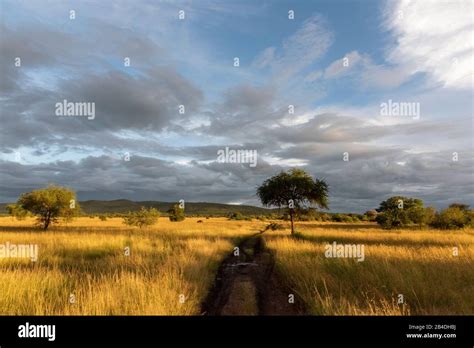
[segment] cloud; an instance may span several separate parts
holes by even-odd
[[[472,19],[473,5],[468,1],[405,1],[389,2],[384,12],[384,27],[391,32],[396,41],[395,46],[389,46],[387,50],[387,59],[392,63],[408,67],[412,73],[419,72],[427,72],[435,83],[440,83],[445,87],[457,89],[472,89],[474,42],[472,38],[474,34],[474,23]]]
[[[275,52],[276,48],[274,47],[269,47],[265,49],[253,60],[252,64],[253,66],[259,69],[265,68],[271,64],[275,58]]]
[[[390,66],[382,64],[375,64],[368,54],[361,55],[358,51],[351,51],[341,58],[333,62],[323,70],[317,70],[310,73],[305,77],[305,82],[313,82],[318,79],[330,80],[351,77],[360,85],[367,89],[376,88],[390,89],[395,88],[408,81],[411,77],[411,71],[405,66]]]
[[[80,17],[71,25],[64,25],[55,19],[67,14],[67,6],[59,2],[46,9],[40,3],[28,2],[12,11],[1,25],[0,55],[2,74],[0,173],[0,201],[13,201],[21,193],[53,182],[77,189],[80,199],[178,200],[258,203],[254,189],[270,176],[293,165],[300,165],[311,174],[326,179],[330,185],[330,199],[332,211],[362,211],[376,207],[381,200],[396,194],[414,195],[440,207],[454,199],[473,204],[474,196],[464,188],[472,186],[472,160],[467,150],[472,144],[470,108],[472,104],[470,90],[447,75],[449,58],[456,57],[464,73],[469,72],[458,36],[466,37],[467,27],[456,22],[448,10],[449,21],[440,20],[439,29],[420,11],[431,4],[415,5],[419,15],[411,18],[412,3],[392,4],[392,15],[400,6],[411,23],[397,22],[387,12],[384,24],[385,34],[390,34],[385,58],[375,50],[369,54],[360,50],[356,35],[353,47],[341,58],[341,46],[335,48],[337,59],[321,67],[321,61],[336,42],[329,21],[316,13],[299,24],[295,31],[282,32],[269,38],[281,43],[262,49],[248,69],[246,65],[260,41],[250,41],[259,33],[273,33],[273,28],[266,28],[269,6],[231,5],[212,1],[204,3],[185,2],[186,22],[178,22],[177,13],[180,6],[166,2],[120,3],[108,9],[107,5],[77,4]],[[380,118],[379,105],[389,99],[420,102],[422,112],[420,121]],[[54,116],[54,104],[63,100],[96,102],[96,119],[64,118]],[[216,162],[217,150],[225,147],[258,150],[258,166]],[[228,37],[244,38],[242,68],[236,69],[230,65],[237,42]],[[408,84],[421,72],[431,79],[429,87],[451,87],[442,89]],[[23,57],[21,70],[12,65],[16,55]],[[125,55],[131,58],[131,68],[122,67]],[[460,162],[454,163],[451,159],[453,151],[458,151]],[[15,151],[20,151],[25,158],[15,162]],[[187,108],[184,116],[177,111],[181,103]],[[123,161],[124,152],[130,152],[131,161]],[[289,114],[288,104],[295,105],[295,114]],[[350,154],[349,162],[342,161],[344,151]],[[464,14],[459,22],[466,22]]]
[[[123,131],[160,131],[190,117],[200,107],[203,97],[201,90],[185,79],[170,67],[158,67],[148,71],[146,76],[132,76],[120,71],[116,71],[94,75],[85,74],[80,78],[60,81],[57,90],[31,89],[24,95],[20,94],[12,96],[4,105],[3,116],[4,127],[0,130],[3,146],[8,148],[20,145],[36,145],[47,142],[51,145],[58,142],[64,145],[74,143],[77,136],[83,136],[83,139],[92,138],[88,145],[99,145],[109,137],[105,134],[98,138],[96,133],[116,133]],[[64,100],[75,102],[95,102],[96,114],[94,121],[79,117],[59,117],[55,115],[55,104]],[[182,116],[178,111],[179,105],[184,105],[186,113]]]
[[[117,130],[126,129],[131,130],[135,129],[154,130],[159,131],[168,125],[175,119],[181,118],[178,112],[179,105],[184,105],[188,113],[196,111],[202,99],[202,92],[176,72],[173,68],[165,67],[159,67],[148,71],[145,77],[134,77],[121,72],[112,72],[98,76],[85,76],[81,81],[67,81],[58,95],[60,101],[64,98],[69,100],[90,101],[96,103],[96,119],[99,126],[106,129]]]
[[[276,49],[272,47],[267,48],[257,56],[254,62],[255,65],[265,66],[270,65],[277,80],[281,81],[292,77],[306,68],[324,55],[333,42],[333,34],[328,28],[328,23],[321,15],[315,14],[305,20],[297,31],[283,41],[281,48]]]
[[[344,57],[340,59],[335,61],[329,66],[325,69],[324,74],[325,78],[329,79],[341,76],[346,74],[359,64],[362,58],[357,51],[352,51],[344,56]]]

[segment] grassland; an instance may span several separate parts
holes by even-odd
[[[402,230],[390,231],[382,230],[375,225],[320,223],[300,223],[298,227],[299,233],[296,239],[289,237],[287,231],[273,232],[266,236],[267,246],[276,252],[277,266],[280,273],[284,274],[289,286],[305,301],[311,314],[318,315],[409,315],[474,314],[474,230],[450,231],[426,230]],[[339,243],[364,245],[365,259],[362,263],[353,258],[325,258],[325,245],[335,241]],[[398,303],[399,294],[403,295],[403,303]],[[453,252],[455,247],[458,248],[458,257]]]
[[[39,258],[37,262],[26,259],[5,258],[0,260],[0,313],[7,315],[199,315],[200,304],[213,282],[215,273],[222,258],[231,251],[240,238],[256,232],[255,225],[221,219],[209,219],[197,224],[197,219],[187,219],[183,222],[173,223],[162,217],[154,227],[141,230],[124,226],[119,218],[102,221],[96,219],[80,218],[67,225],[54,227],[46,232],[32,229],[33,220],[17,221],[10,218],[0,218],[0,243],[39,244]],[[125,256],[125,247],[130,247],[130,256]],[[71,303],[71,293],[75,298],[75,303]]]
[[[163,217],[153,227],[141,230],[123,225],[121,219],[116,218],[105,221],[84,217],[66,225],[56,226],[45,232],[33,228],[33,220],[18,221],[5,217],[0,219],[0,243],[39,244],[39,258],[36,263],[26,259],[0,258],[0,314],[12,315],[199,315],[201,304],[213,282],[219,263],[241,239],[262,230],[267,223],[259,221],[230,221],[224,218],[199,219],[189,218],[182,222],[174,223]],[[413,230],[384,231],[370,224],[319,223],[301,222],[296,225],[299,232],[296,237],[290,237],[288,229],[264,232],[266,244],[275,253],[278,271],[288,286],[304,300],[309,313],[323,315],[359,314],[366,315],[427,314],[474,314],[474,229],[457,231]],[[334,242],[363,244],[365,248],[365,260],[359,263],[354,259],[324,257],[324,245]],[[399,293],[404,296],[404,304],[397,303]],[[453,256],[453,246],[458,248],[459,256]],[[130,256],[125,255],[125,247],[130,247]],[[71,293],[75,298],[75,303],[71,303]]]

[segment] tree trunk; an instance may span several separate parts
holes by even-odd
[[[293,236],[294,232],[294,224],[293,213],[293,209],[290,208],[289,211],[290,215],[291,227],[291,233]]]
[[[47,229],[50,223],[50,213],[47,213],[46,218],[45,216],[44,226],[44,230],[48,230]]]

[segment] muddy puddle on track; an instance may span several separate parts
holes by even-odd
[[[273,253],[265,247],[264,239],[260,233],[245,239],[240,243],[238,257],[233,252],[223,261],[218,270],[215,282],[202,306],[202,314],[214,316],[245,315],[303,315],[307,313],[300,298],[284,285],[275,270],[275,259]],[[294,295],[294,303],[290,303],[289,298],[290,293]]]

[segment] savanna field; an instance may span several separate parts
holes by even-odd
[[[0,217],[0,243],[38,244],[39,254],[36,263],[28,259],[0,258],[0,313],[4,315],[201,315],[201,305],[213,284],[220,263],[242,239],[260,232],[271,221],[232,221],[225,218],[188,218],[181,222],[171,222],[163,216],[151,227],[141,229],[125,226],[120,218],[111,218],[104,222],[96,218],[82,217],[66,224],[55,225],[45,232],[34,227],[34,218],[19,221],[8,217]],[[430,229],[384,230],[371,223],[297,222],[297,235],[291,236],[288,224],[283,230],[265,232],[263,236],[267,247],[275,253],[277,271],[286,286],[303,300],[308,314],[319,315],[391,315],[474,314],[474,228],[446,231]],[[364,245],[365,257],[363,263],[351,258],[325,258],[325,245],[332,242]],[[452,251],[455,247],[459,249],[457,257]],[[403,295],[403,303],[399,303],[399,294]]]

